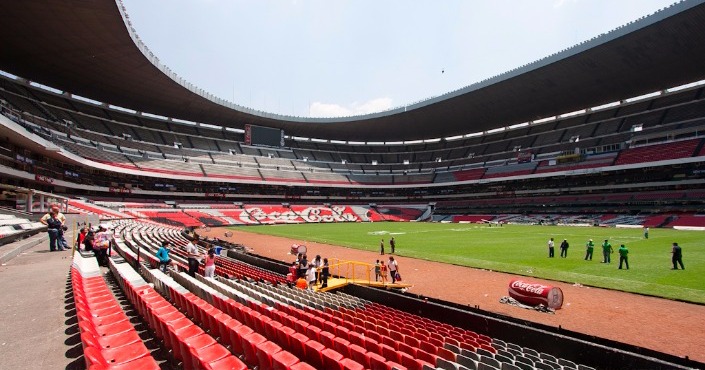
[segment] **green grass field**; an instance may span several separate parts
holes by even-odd
[[[649,240],[643,239],[642,229],[628,229],[585,227],[506,225],[502,228],[471,224],[405,223],[355,223],[280,225],[248,227],[243,231],[280,236],[344,246],[378,252],[380,239],[384,238],[388,253],[388,239],[393,236],[397,242],[396,254],[404,256],[561,281],[700,303],[705,303],[705,232],[664,229],[651,229]],[[678,242],[683,249],[683,259],[686,270],[671,271],[671,242]],[[630,270],[618,270],[618,246],[623,243],[629,248]],[[614,247],[611,264],[602,264],[601,243],[606,237]],[[596,245],[592,261],[584,261],[585,243],[591,237]],[[547,240],[552,236],[555,240],[556,258],[548,258]],[[568,258],[560,258],[559,244],[565,238],[569,243]]]

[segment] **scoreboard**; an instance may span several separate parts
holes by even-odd
[[[245,144],[248,145],[259,146],[280,147],[284,147],[284,130],[266,127],[247,124],[245,127]]]

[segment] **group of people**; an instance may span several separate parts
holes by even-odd
[[[209,278],[215,278],[215,261],[216,257],[215,248],[211,246],[208,250],[205,256],[202,256],[197,246],[198,239],[196,238],[187,244],[186,249],[188,265],[188,269],[187,273],[191,276],[194,277],[199,268],[200,264],[204,264],[204,277]],[[169,256],[169,252],[174,245],[171,241],[163,240],[160,247],[155,255],[159,261],[159,267],[164,273],[172,261]]]
[[[298,288],[303,289],[308,289],[313,290],[320,282],[320,288],[324,288],[328,287],[328,279],[330,276],[329,263],[327,258],[322,258],[317,254],[313,261],[309,262],[306,253],[299,253],[296,260],[291,265],[289,269],[288,280],[289,285],[294,285]]]
[[[569,246],[567,239],[564,239],[560,245],[561,254],[560,255],[561,258],[567,258],[567,253]],[[554,256],[554,249],[555,251],[554,244],[554,238],[550,238],[548,242],[549,258],[553,258]]]
[[[92,251],[94,254],[100,266],[108,266],[108,257],[111,255],[113,239],[113,235],[108,224],[101,224],[96,228],[89,225],[84,225],[77,236],[76,242],[78,247],[83,249],[85,251]]]
[[[212,246],[208,249],[206,255],[202,256],[197,246],[198,242],[198,237],[193,238],[195,239],[189,241],[186,247],[188,266],[188,274],[193,277],[199,269],[199,264],[204,263],[204,277],[209,278],[215,278],[215,259],[216,257],[215,248]]]
[[[76,249],[88,252],[92,251],[96,257],[96,258],[100,266],[107,266],[107,259],[110,255],[112,246],[113,236],[110,230],[110,226],[106,224],[101,224],[96,227],[91,227],[91,225],[82,225],[76,238]]]
[[[76,236],[75,243],[76,250],[93,251],[99,266],[108,266],[108,258],[111,254],[113,239],[113,235],[108,224],[102,223],[96,227],[91,227],[91,225],[82,225],[79,232]],[[50,207],[50,211],[40,219],[41,223],[47,226],[47,231],[49,238],[49,247],[50,251],[62,251],[70,249],[68,243],[65,238],[65,233],[68,229],[66,222],[66,218],[56,204]]]
[[[383,262],[385,261],[376,260],[374,267],[375,275],[375,282],[381,281],[382,283],[386,283],[386,279],[387,271],[389,272],[392,284],[396,283],[396,281],[401,280],[399,273],[398,262],[390,255],[387,263]]]
[[[389,241],[390,251],[391,255],[395,253],[396,242],[393,236]],[[384,239],[381,239],[380,246],[380,255],[384,255],[385,253],[385,243]]]
[[[677,270],[679,265],[681,269],[684,269],[682,258],[682,249],[675,241],[672,245],[672,252],[671,250],[673,268],[671,269]],[[629,270],[629,264],[628,260],[629,250],[624,244],[621,244],[617,251],[619,255],[619,264],[618,269],[623,269],[623,265]],[[602,263],[611,264],[611,256],[614,251],[609,239],[605,239],[601,246],[603,258]],[[586,252],[584,260],[591,261],[592,259],[595,246],[593,239],[589,239],[586,245]],[[562,258],[567,258],[567,253],[569,246],[567,239],[564,239],[560,246]],[[554,238],[550,238],[547,244],[548,248],[549,258],[554,258]],[[644,228],[644,237],[648,240],[648,228]]]
[[[603,254],[603,261],[600,263],[611,263],[611,254],[615,251],[608,239],[605,239],[601,246]],[[624,264],[628,270],[629,269],[628,256],[628,249],[623,243],[618,250],[620,257],[619,269],[622,269]],[[584,260],[591,261],[592,259],[595,246],[593,239],[589,239],[585,246],[586,252]],[[569,247],[569,244],[565,238],[560,246],[561,250],[561,258],[567,258],[567,251]],[[549,257],[553,257],[552,247],[553,237],[549,241]]]

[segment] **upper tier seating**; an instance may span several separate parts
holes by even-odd
[[[476,180],[482,178],[485,173],[486,168],[482,167],[468,170],[464,170],[453,172],[453,175],[457,181]]]
[[[696,147],[701,143],[701,138],[681,141],[626,149],[619,153],[614,165],[619,165],[637,163],[650,162],[673,159],[693,157]]]
[[[700,99],[702,88],[667,93],[647,100],[623,103],[615,107],[499,131],[455,140],[427,143],[376,145],[360,145],[287,139],[288,149],[260,148],[241,144],[242,134],[230,133],[226,135],[224,130],[182,123],[92,104],[54,93],[2,76],[0,84],[0,96],[4,99],[3,110],[16,117],[23,117],[42,131],[42,136],[82,156],[115,166],[181,176],[204,176],[227,179],[300,183],[380,185],[397,184],[421,184],[512,177],[538,173],[581,170],[611,165],[609,158],[599,161],[591,156],[579,163],[548,166],[549,161],[565,151],[601,152],[605,150],[615,150],[634,136],[633,126],[641,125],[643,129],[634,143],[665,140],[664,132],[676,132],[668,140],[692,137],[705,126],[705,103]],[[615,164],[644,163],[666,159],[682,158],[705,153],[699,141],[695,146],[663,146],[658,154],[649,154],[645,146],[623,150]],[[513,162],[519,149],[536,155],[540,161],[502,166],[494,166],[503,161]]]

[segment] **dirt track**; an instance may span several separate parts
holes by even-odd
[[[554,315],[527,310],[499,303],[499,297],[507,295],[508,284],[513,275],[403,257],[403,250],[401,255],[394,255],[405,282],[413,284],[409,291],[421,295],[473,306],[478,305],[481,309],[534,322],[584,333],[651,349],[681,357],[687,356],[696,361],[705,363],[705,306],[697,305],[603,289],[578,286],[550,281],[542,282],[562,288],[565,297],[563,308]],[[287,262],[293,259],[288,253],[292,243],[306,244],[309,256],[319,254],[323,257],[372,262],[380,257],[377,253],[324,244],[315,243],[237,231],[229,238],[224,238],[224,230],[215,228],[207,233],[200,231],[202,235],[224,239],[251,247],[256,254]]]

